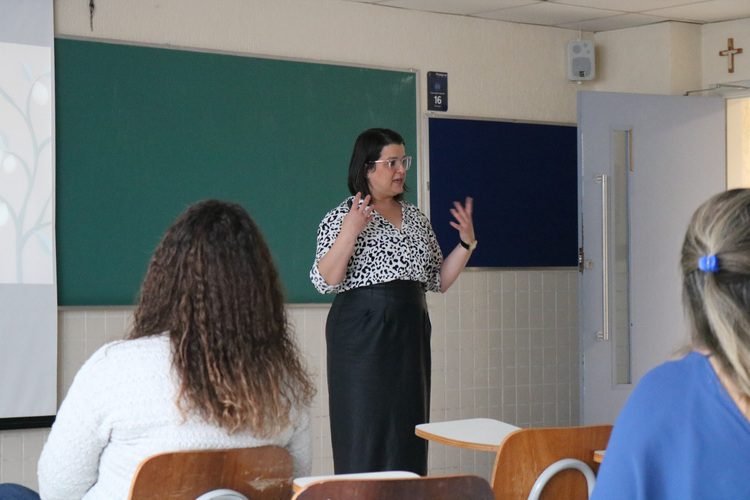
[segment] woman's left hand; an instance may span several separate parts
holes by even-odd
[[[458,230],[460,238],[464,243],[472,243],[475,239],[472,216],[473,206],[473,200],[471,197],[467,197],[465,201],[465,205],[462,205],[458,202],[454,202],[454,208],[449,210],[456,220],[456,222],[450,220],[450,225]]]

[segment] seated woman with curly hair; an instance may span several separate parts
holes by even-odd
[[[148,456],[167,451],[280,445],[293,456],[295,476],[310,475],[311,449],[309,406],[315,391],[294,341],[288,324],[278,272],[259,228],[240,205],[208,199],[189,207],[167,231],[154,254],[142,286],[131,333],[123,340],[110,343],[96,351],[80,370],[61,406],[38,465],[40,496],[45,499],[126,499],[136,467]],[[22,497],[17,485],[4,485],[8,498],[39,498],[33,491]]]

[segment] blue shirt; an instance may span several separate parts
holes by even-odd
[[[673,500],[750,499],[750,423],[740,411],[719,380],[705,355],[693,352],[679,360],[666,363],[648,372],[634,390],[617,419],[590,500]]]

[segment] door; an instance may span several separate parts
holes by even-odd
[[[581,421],[583,425],[613,423],[635,384],[648,370],[674,356],[675,351],[690,338],[682,310],[679,256],[685,229],[694,210],[711,195],[726,189],[725,150],[725,107],[723,99],[716,97],[693,97],[593,92],[580,92],[578,99],[579,165],[579,245],[582,251],[579,308],[581,370]]]

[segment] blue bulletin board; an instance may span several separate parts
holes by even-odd
[[[533,267],[568,267],[577,265],[577,130],[575,125],[561,125],[444,117],[430,117],[429,121],[429,189],[431,222],[445,255],[457,245],[457,232],[448,224],[452,217],[449,212],[453,201],[463,201],[467,195],[474,198],[474,223],[479,243],[469,262],[470,267],[524,268]]]

